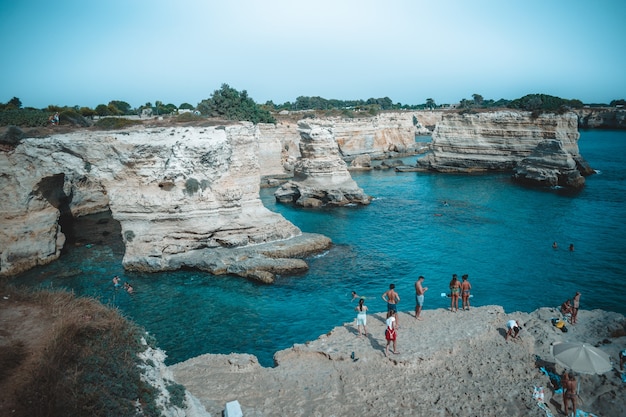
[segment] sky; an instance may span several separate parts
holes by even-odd
[[[209,97],[225,83],[239,91],[245,90],[260,105],[270,100],[278,105],[304,95],[343,100],[389,97],[394,103],[421,104],[431,97],[437,104],[455,103],[479,93],[484,99],[515,99],[528,94],[541,93],[591,103],[603,103],[626,98],[626,0],[391,0],[92,0],[22,1],[0,0],[0,104],[18,96],[24,107],[44,108],[50,105],[92,107],[119,99],[136,108],[146,103],[196,104]]]

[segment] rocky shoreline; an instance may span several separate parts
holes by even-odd
[[[614,363],[614,370],[602,375],[580,375],[580,409],[601,416],[617,416],[622,414],[626,384],[621,380],[616,363],[618,352],[626,346],[626,318],[621,314],[599,310],[580,310],[578,324],[569,326],[567,334],[552,325],[551,318],[560,316],[556,308],[542,308],[530,313],[506,313],[501,306],[483,306],[455,313],[442,309],[422,311],[423,321],[416,320],[411,312],[399,312],[398,354],[385,357],[384,313],[368,315],[368,337],[359,337],[354,322],[346,323],[315,340],[275,353],[275,368],[262,368],[254,355],[240,354],[220,355],[206,354],[169,367],[177,381],[185,386],[212,415],[220,415],[226,403],[238,400],[245,416],[338,416],[351,415],[374,416],[413,416],[417,415],[458,416],[506,415],[511,416],[543,416],[547,414],[532,396],[534,387],[543,387],[545,392],[544,404],[555,416],[561,411],[562,395],[556,392],[540,366],[560,374],[565,370],[551,358],[550,345],[565,341],[583,341],[598,347],[609,355]],[[505,341],[505,322],[510,319],[518,320],[523,326],[519,339]]]

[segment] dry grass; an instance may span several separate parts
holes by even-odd
[[[71,293],[60,291],[35,292],[2,284],[0,303],[0,415],[23,416],[135,416],[135,401],[139,400],[143,409],[143,415],[160,415],[154,404],[154,399],[157,394],[153,387],[141,381],[137,353],[145,349],[140,340],[144,333],[141,329],[124,319],[117,311],[107,308],[94,299],[74,297]]]

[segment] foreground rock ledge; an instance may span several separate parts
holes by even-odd
[[[242,354],[220,355],[207,354],[170,366],[177,381],[185,386],[214,415],[219,415],[228,401],[238,400],[245,415],[252,416],[422,416],[546,416],[532,397],[534,385],[545,387],[545,401],[555,416],[562,402],[561,395],[553,394],[548,378],[538,370],[539,366],[551,367],[550,344],[563,341],[582,341],[598,346],[617,361],[618,352],[626,346],[626,318],[621,314],[596,310],[580,310],[578,324],[568,326],[569,332],[563,333],[551,324],[550,319],[559,315],[555,308],[542,308],[530,313],[505,313],[501,306],[486,306],[456,313],[441,309],[423,311],[424,321],[416,321],[412,313],[399,313],[398,355],[384,356],[384,313],[368,316],[368,337],[359,337],[352,321],[311,342],[297,345],[275,354],[276,368],[262,368],[255,356]],[[602,375],[585,375],[581,377],[580,403],[583,410],[603,416],[622,415],[626,387],[615,370]],[[516,319],[524,326],[519,340],[506,342],[504,326],[508,319]],[[563,369],[556,365],[555,371],[562,373]],[[350,359],[353,351],[357,360]]]

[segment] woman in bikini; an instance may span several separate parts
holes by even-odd
[[[456,312],[458,311],[458,307],[459,297],[461,289],[461,284],[457,278],[457,274],[453,274],[452,279],[449,285],[450,290],[451,294],[451,306],[450,310]]]
[[[470,308],[470,300],[469,302],[470,295],[471,285],[468,280],[468,274],[464,274],[462,277],[461,289],[462,305],[463,310],[467,309],[468,311]]]
[[[572,374],[566,372],[562,379],[562,383],[564,391],[563,398],[563,402],[565,414],[569,417],[568,410],[568,401],[571,402],[573,414],[575,417],[577,413],[577,385],[576,380]]]
[[[577,316],[579,308],[580,302],[580,298],[581,294],[580,292],[576,292],[576,293],[572,300],[571,315],[571,324],[576,324],[577,320]]]

